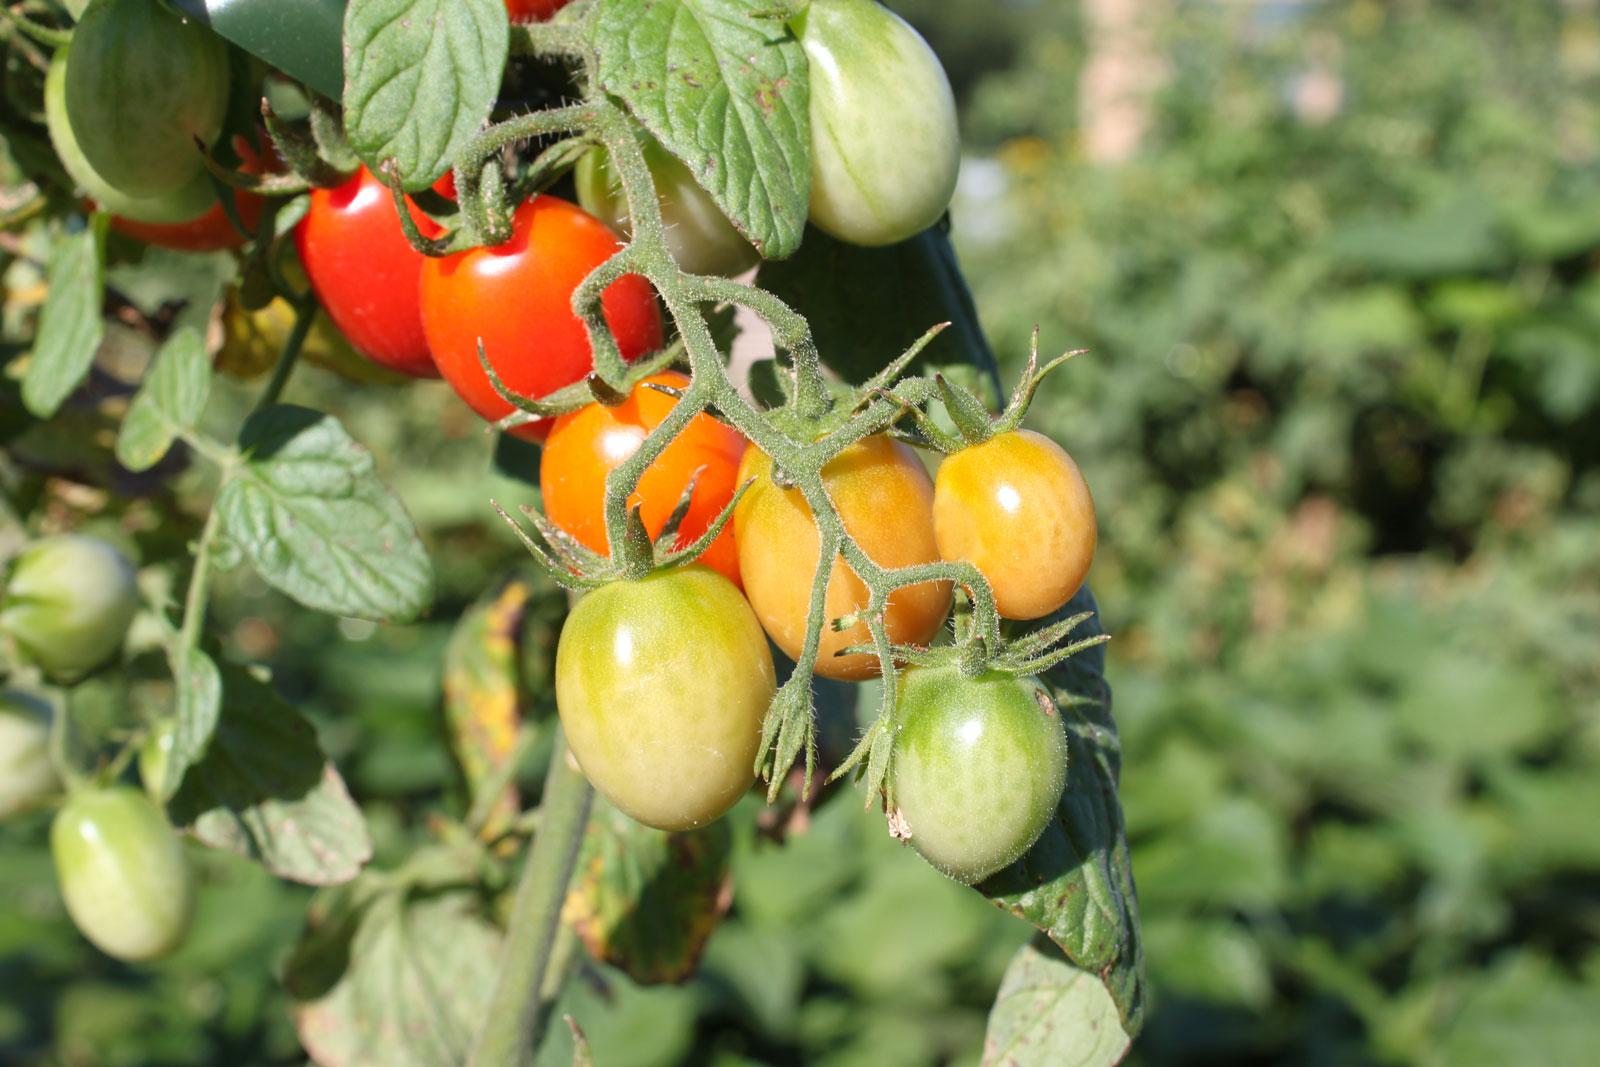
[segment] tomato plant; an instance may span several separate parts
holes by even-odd
[[[272,878],[317,888],[298,944],[274,947],[304,1053],[321,1067],[359,1063],[382,1033],[384,1067],[545,1062],[544,1023],[583,951],[641,984],[687,977],[734,898],[732,868],[827,819],[830,784],[854,775],[871,832],[900,831],[946,872],[973,881],[1026,851],[1052,813],[1104,858],[1105,883],[1092,931],[1077,908],[1083,876],[1047,837],[1021,891],[996,872],[976,892],[1050,936],[1097,999],[1096,1032],[1126,1037],[1139,1026],[1141,957],[1108,763],[1109,716],[1095,718],[1082,772],[1104,818],[1054,806],[1067,758],[1053,695],[1074,714],[1104,694],[1095,661],[1070,659],[1104,641],[1079,611],[1030,628],[1006,624],[1015,575],[953,541],[993,500],[960,487],[947,506],[916,448],[947,454],[941,485],[1008,442],[1044,376],[1034,357],[1004,414],[954,384],[996,379],[943,226],[958,157],[948,84],[923,40],[879,5],[826,0],[770,12],[747,0],[554,4],[365,0],[303,6],[292,43],[261,0],[208,8],[228,47],[164,3],[91,0],[76,27],[55,3],[12,5],[0,31],[8,75],[0,166],[9,176],[48,137],[75,188],[28,179],[5,205],[4,419],[0,488],[0,682],[45,697],[55,717],[0,716],[0,757],[20,760],[2,800],[16,808],[63,799],[50,840],[66,910],[93,944],[128,961],[158,958],[184,939],[196,893],[185,849],[208,848],[204,935],[182,962],[186,973],[216,957],[209,916],[225,915],[232,946],[264,947],[283,925],[233,929]],[[203,159],[193,144],[259,132],[272,168]],[[405,721],[406,749],[369,747],[371,722]],[[841,848],[811,846],[819,886],[857,879],[824,867]],[[108,214],[122,232],[196,257],[105,239]],[[212,178],[249,192],[218,202]],[[134,563],[89,529],[138,549]],[[584,207],[550,194],[571,180]],[[853,248],[912,239],[890,254]],[[589,819],[596,791],[616,808]],[[223,230],[226,205],[250,225]]]
[[[757,264],[759,255],[696,180],[691,171],[651,137],[644,138],[643,149],[651,171],[670,250],[678,264],[686,271],[705,274],[735,275]],[[575,171],[579,205],[623,235],[629,234],[629,216],[618,173],[609,165],[604,148],[594,148],[583,156]]]
[[[69,914],[84,936],[109,955],[132,962],[153,960],[172,952],[186,936],[194,908],[194,880],[181,842],[158,807],[142,793],[124,786],[105,788],[85,787],[73,793],[53,820],[50,837],[58,883]]]
[[[674,407],[676,399],[651,384],[680,390],[688,386],[688,378],[676,372],[666,372],[645,378],[620,405],[592,404],[556,420],[541,454],[540,482],[545,512],[551,522],[589,548],[603,554],[608,551],[604,512],[605,477],[633,453]],[[677,546],[684,547],[707,530],[732,499],[745,443],[740,434],[702,412],[675,438],[643,474],[628,506],[639,505],[646,530],[653,536],[660,533],[693,479],[695,492],[678,528]],[[700,559],[736,584],[740,582],[733,529],[729,523]]]
[[[229,77],[227,49],[222,40],[199,22],[176,14],[163,5],[142,0],[94,0],[86,8],[71,39],[73,59],[64,76],[64,105],[84,158],[108,184],[130,196],[151,197],[175,193],[201,174],[203,164],[194,141],[210,146],[220,132],[227,104]]]
[[[935,481],[934,530],[942,558],[973,562],[990,583],[1001,616],[1012,619],[1035,619],[1049,614],[1068,602],[1082,584],[1093,558],[1097,538],[1093,502],[1080,470],[1068,454],[1052,440],[1027,429],[1007,432],[948,456],[939,467]]]
[[[296,249],[313,289],[332,322],[360,353],[381,366],[416,377],[439,377],[424,331],[418,288],[426,259],[409,245],[401,227],[390,192],[365,166],[338,187],[313,189],[307,214],[295,230]],[[413,206],[412,215],[423,232],[436,232],[430,220]]]
[[[799,659],[805,639],[814,572],[818,565],[821,539],[809,505],[797,488],[782,488],[773,481],[771,458],[752,445],[739,468],[738,481],[756,480],[736,509],[735,528],[741,574],[748,597],[772,640],[791,658]],[[823,468],[823,482],[845,529],[865,553],[880,566],[894,568],[937,560],[932,521],[933,486],[920,460],[911,448],[886,436],[874,436],[850,447]],[[923,645],[939,634],[949,610],[951,594],[949,582],[928,582],[902,588],[890,596],[884,622],[890,641]],[[823,631],[816,671],[825,677],[856,681],[879,673],[878,659],[867,653],[836,655],[844,647],[871,644],[867,625],[859,620],[844,631]],[[868,588],[843,560],[835,559],[826,585],[825,612],[830,620],[850,616],[868,606]]]
[[[774,665],[759,623],[733,584],[712,570],[692,566],[655,573],[644,579],[606,584],[581,598],[563,628],[556,662],[556,699],[569,745],[591,783],[621,810],[648,826],[679,830],[700,826],[722,815],[751,786],[763,718],[774,691]]]
[[[810,221],[834,237],[856,244],[874,246],[899,242],[932,225],[945,213],[955,190],[961,156],[953,93],[939,60],[917,32],[877,0],[812,0],[797,20],[800,38],[810,59],[813,145]]]
[[[100,539],[78,535],[61,535],[33,543],[14,560],[0,600],[0,632],[10,636],[26,656],[53,677],[71,680],[100,665],[120,647],[139,603],[132,564],[119,549]]]
[[[959,881],[977,882],[1020,858],[1037,839],[1054,814],[1064,788],[1068,745],[1060,715],[1041,682],[993,671],[969,678],[953,665],[937,668],[909,668],[900,676],[899,721],[893,749],[892,797],[904,822],[903,836],[934,866]]]
[[[572,294],[586,276],[621,247],[613,231],[577,206],[544,193],[516,207],[509,241],[427,261],[422,273],[422,316],[427,339],[440,372],[467,404],[486,420],[499,420],[512,412],[512,406],[497,393],[480,363],[479,345],[508,390],[538,398],[581,380],[592,369],[593,359],[584,326],[571,307]],[[601,297],[606,320],[625,359],[635,358],[662,346],[662,326],[654,295],[645,279],[630,274],[609,285]],[[521,436],[540,439],[551,429],[546,421],[517,428]]]
[[[19,810],[54,793],[61,785],[49,755],[50,710],[48,704],[36,697],[18,690],[0,688],[0,819],[7,818]]]

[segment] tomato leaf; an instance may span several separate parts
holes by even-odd
[[[22,383],[22,400],[29,411],[43,419],[52,416],[88,373],[105,332],[101,311],[104,277],[104,238],[109,218],[97,214],[83,231],[59,237],[52,246],[47,276],[48,294],[41,312],[31,356]]]
[[[163,781],[152,783],[161,797],[170,798],[178,789],[188,769],[203,759],[214,737],[221,710],[222,683],[219,671],[213,660],[202,651],[190,648],[172,663],[175,689],[175,727],[172,749],[164,764]]]
[[[226,536],[241,546],[265,580],[308,607],[333,614],[379,620],[401,620],[416,617],[431,601],[433,571],[414,525],[400,502],[378,478],[371,455],[351,438],[333,416],[291,405],[277,405],[252,416],[242,431],[240,444],[249,459],[222,488],[217,501]]]
[[[122,465],[133,471],[147,470],[160,461],[179,434],[192,429],[202,413],[209,395],[211,380],[211,366],[200,335],[191,329],[185,328],[172,335],[157,353],[124,419],[116,443],[116,457]]]
[[[600,0],[594,34],[599,58],[599,81],[671,152],[683,161],[728,217],[767,259],[786,257],[799,248],[810,197],[809,69],[800,43],[781,20],[769,16],[774,5],[762,0]]]
[[[342,82],[341,26],[345,6],[342,0],[176,0],[175,7],[206,22],[219,34],[250,53],[331,98],[339,98]]]
[[[577,932],[592,956],[621,968],[637,981],[647,983],[680,981],[694,971],[708,938],[727,910],[732,837],[726,819],[690,832],[665,832],[641,825],[597,797],[580,855],[578,869],[562,915]]]
[[[1138,904],[1117,787],[1121,763],[1116,732],[1110,713],[1110,691],[1104,680],[1104,649],[1099,645],[1061,663],[1044,676],[1059,703],[1069,739],[1068,781],[1055,820],[1023,858],[981,883],[978,888],[995,903],[1033,924],[1063,950],[1072,964],[1099,977],[1117,1006],[1125,1032],[1137,1036],[1146,1010],[1144,960],[1139,930]],[[1097,607],[1087,587],[1056,614],[1040,622],[1046,624]],[[1075,632],[1077,638],[1102,632],[1097,615]]]
[[[294,1017],[301,1041],[318,1067],[455,1067],[466,1062],[493,985],[500,954],[500,933],[479,913],[474,895],[461,891],[423,898],[400,888],[372,894],[361,886],[336,891],[314,903],[308,930],[288,965],[285,984],[301,1000]]]
[[[1001,396],[995,357],[983,334],[974,305],[947,234],[937,226],[905,242],[871,249],[843,243],[813,228],[807,230],[804,244],[797,254],[784,262],[763,264],[759,282],[808,318],[823,362],[850,382],[862,383],[911,346],[925,331],[942,322],[952,323],[913,361],[912,371],[931,366],[962,364],[973,366],[992,382],[996,402]]]
[[[454,157],[486,121],[500,88],[508,51],[509,23],[503,0],[350,0],[344,20],[344,102],[348,142],[374,171],[386,160],[395,159],[403,185],[409,192],[424,189],[448,170]]]
[[[467,784],[473,806],[479,805],[485,781],[513,755],[520,723],[518,632],[533,590],[519,577],[496,588],[465,612],[453,631],[444,652],[444,705],[452,748]],[[520,810],[514,783],[503,789],[481,831],[486,839],[497,837]]]
[[[322,752],[313,725],[266,684],[240,668],[226,668],[222,677],[227,710],[203,759],[189,770],[168,809],[175,821],[191,827],[196,837],[211,847],[250,857],[279,877],[314,885],[336,884],[355,877],[372,854],[372,843],[364,820],[336,769]]]
[[[1097,977],[1072,965],[1049,939],[1038,936],[1019,950],[1008,966],[987,1024],[982,1063],[985,1067],[1110,1067],[1121,1062],[1132,1042],[1123,1029],[1116,1006]]]

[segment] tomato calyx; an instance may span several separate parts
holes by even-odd
[[[646,382],[648,378],[682,362],[681,342],[676,342],[659,352],[629,364],[620,389],[608,383],[595,371],[580,380],[541,397],[531,397],[511,390],[490,362],[480,340],[478,347],[478,358],[491,386],[498,396],[514,408],[512,412],[492,423],[495,429],[505,432],[577,411],[592,403],[615,407],[626,402],[635,387],[641,385],[681,398],[682,394],[667,387]]]
[[[732,520],[737,505],[754,480],[743,482],[705,531],[684,547],[675,547],[679,529],[690,508],[702,468],[693,474],[659,534],[652,538],[642,517],[642,504],[635,504],[627,510],[625,537],[609,556],[596,552],[556,526],[537,509],[527,505],[519,507],[539,535],[537,540],[495,500],[490,505],[510,526],[544,572],[568,589],[594,589],[618,580],[638,581],[657,571],[694,563],[716,540]]]

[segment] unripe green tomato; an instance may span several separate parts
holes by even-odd
[[[648,135],[643,135],[641,145],[655,184],[666,233],[666,243],[681,269],[696,274],[734,276],[754,265],[760,259],[754,248],[738,231],[695,178],[689,168]],[[624,236],[631,237],[631,222],[621,180],[603,147],[595,147],[585,154],[576,166],[575,179],[580,206]]]
[[[156,725],[149,733],[139,751],[137,764],[141,781],[147,793],[159,803],[162,799],[163,784],[176,739],[176,721],[168,717]]]
[[[960,140],[953,94],[941,63],[922,37],[902,19],[874,0],[812,0],[796,27],[809,61],[812,182],[809,219],[814,225],[840,240],[863,246],[887,245],[910,238],[935,223],[947,209],[955,190],[960,160]]]
[[[1033,845],[1053,817],[1064,789],[1068,749],[1060,713],[1038,680],[991,671],[969,679],[951,666],[934,668],[909,667],[900,674],[898,709],[900,723],[892,754],[893,796],[913,846],[937,869],[962,882],[975,883],[1016,861]]]
[[[699,564],[656,572],[638,581],[618,581],[593,590],[580,599],[565,622],[557,644],[556,703],[571,752],[594,787],[622,811],[641,823],[669,831],[703,826],[725,813],[753,783],[755,758],[764,716],[775,691],[775,671],[765,636],[752,610],[731,581]]]
[[[204,168],[195,140],[209,147],[221,131],[227,107],[230,76],[227,46],[211,29],[152,0],[92,0],[79,21],[70,42],[73,58],[65,78],[65,105],[79,145],[90,166],[112,186],[131,196],[152,197],[178,192]]]
[[[146,961],[168,954],[183,941],[192,920],[195,893],[192,873],[180,840],[159,807],[140,791],[124,786],[87,788],[73,794],[57,815],[51,830],[51,843],[59,885],[66,907],[80,931],[104,953],[128,961]]]
[[[82,535],[59,535],[34,542],[15,559],[0,602],[0,629],[12,636],[23,653],[55,680],[72,681],[107,660],[120,646],[139,604],[133,565],[118,548],[100,539]]]
[[[8,817],[24,807],[57,791],[60,783],[49,755],[50,708],[45,702],[31,695],[15,690],[2,690],[0,694],[0,818]]]
[[[205,173],[201,171],[176,192],[151,197],[131,195],[114,186],[98,173],[85,157],[65,106],[65,85],[70,48],[62,48],[56,53],[46,77],[44,98],[47,127],[53,147],[66,172],[100,208],[119,216],[146,223],[176,223],[189,221],[205,213],[217,202],[215,193]]]

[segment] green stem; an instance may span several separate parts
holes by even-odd
[[[258,413],[277,403],[297,363],[299,356],[319,309],[316,299],[308,293],[291,298],[295,311],[295,321],[280,353],[271,377],[252,409],[252,414]]]
[[[564,739],[558,735],[545,786],[539,832],[529,852],[516,894],[499,972],[486,1018],[469,1061],[470,1067],[521,1067],[528,1063],[543,1034],[542,992],[558,937],[560,915],[591,807],[593,791],[583,774],[569,765]]]
[[[53,708],[48,739],[48,750],[50,759],[57,775],[71,793],[82,787],[87,777],[72,763],[68,749],[68,734],[70,726],[70,706],[66,695],[58,691],[52,701]]]
[[[185,598],[183,618],[176,640],[174,662],[179,662],[197,645],[206,610],[206,599],[211,567],[211,547],[220,523],[220,512],[214,508],[208,515],[197,542],[194,564]],[[225,472],[224,483],[228,476]]]

